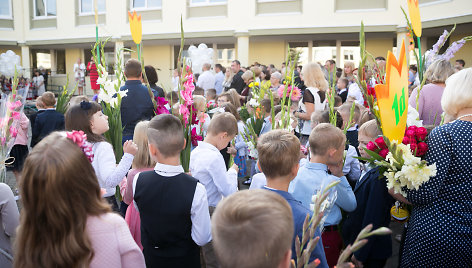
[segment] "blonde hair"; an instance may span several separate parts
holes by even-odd
[[[425,76],[428,82],[433,83],[444,83],[448,78],[450,75],[454,74],[454,70],[450,62],[443,59],[437,59],[428,67],[425,73]]]
[[[347,74],[351,76],[352,76],[354,72],[355,68],[355,66],[354,62],[349,61],[345,61],[347,62],[344,62],[344,67],[351,67],[351,74]],[[347,77],[345,73],[344,69],[343,67],[343,72],[342,76],[343,78],[347,78]]]
[[[380,128],[379,128],[375,119],[368,121],[362,125],[359,129],[359,135],[363,135],[371,138],[374,139],[379,136],[382,135]]]
[[[257,148],[259,156],[259,164],[264,175],[269,178],[284,176],[289,174],[294,166],[298,164],[300,156],[300,142],[296,136],[286,130],[276,129],[278,130],[273,130],[266,133],[261,136],[258,141]]]
[[[351,109],[354,102],[347,102],[338,107],[338,111],[342,114],[343,114],[348,118],[350,117],[350,113]],[[356,123],[359,122],[361,113],[360,108],[361,107],[357,104],[354,104],[355,105],[353,113],[353,118],[352,123]],[[349,122],[345,122],[346,124]]]
[[[134,132],[133,138],[133,142],[138,146],[138,150],[133,160],[132,165],[132,169],[140,169],[147,168],[151,167],[155,165],[155,161],[151,157],[149,153],[149,148],[148,141],[147,132],[149,121],[140,121],[136,126]]]
[[[232,88],[230,89],[229,89],[228,93],[231,95],[232,99],[231,103],[237,108],[241,107],[240,98],[240,94],[235,90],[237,89]]]
[[[243,73],[241,77],[244,81],[245,82],[246,82],[254,78],[254,74],[251,70],[247,70],[247,71]]]
[[[111,211],[110,207],[101,196],[100,187],[93,167],[78,145],[66,137],[64,133],[54,132],[37,144],[27,157],[24,167],[19,187],[23,206],[16,244],[14,267],[88,267],[93,257],[93,246],[87,231],[87,220],[89,216],[97,216]]]
[[[51,92],[47,92],[43,93],[41,97],[42,97],[42,102],[44,103],[45,107],[53,107],[56,103],[55,97],[53,93]]]
[[[230,82],[232,81],[235,74],[236,73],[232,72],[231,68],[228,67],[227,69],[226,67],[225,78],[224,82]],[[226,76],[226,72],[229,72],[229,76],[227,78]]]
[[[176,116],[168,114],[160,114],[151,119],[148,124],[147,133],[149,143],[154,145],[164,157],[172,157],[180,154],[183,149],[185,142],[184,134],[183,134],[181,121]]]
[[[208,128],[208,134],[215,135],[225,132],[230,136],[238,134],[238,130],[237,121],[234,115],[228,112],[223,112],[225,113],[218,114],[213,117],[210,122],[210,124]]]
[[[458,113],[463,109],[468,108],[472,108],[472,68],[466,68],[456,73],[449,77],[446,81],[446,86],[443,92],[441,102],[442,108],[446,114],[456,118]]]
[[[316,126],[312,131],[309,137],[310,150],[313,155],[317,155],[322,156],[326,154],[328,150],[332,148],[338,150],[341,146],[345,144],[346,140],[346,137],[342,131],[338,128],[328,123],[321,123]]]
[[[195,109],[198,111],[205,111],[206,105],[206,101],[205,97],[198,95],[194,95],[193,97]]]
[[[324,92],[328,89],[328,83],[321,68],[319,64],[315,63],[309,63],[302,68],[302,72],[304,83],[307,87],[311,87],[316,88]]]
[[[222,267],[229,268],[237,268],[241,267],[250,268],[270,268],[277,267],[282,261],[285,255],[291,248],[293,238],[294,224],[291,208],[283,197],[271,191],[260,189],[237,192],[222,200],[217,206],[212,218],[212,233],[215,252]]]

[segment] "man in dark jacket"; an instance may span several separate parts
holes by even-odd
[[[231,83],[230,89],[231,88],[235,88],[239,95],[241,93],[246,86],[246,85],[243,79],[242,78],[243,71],[241,70],[240,63],[238,60],[234,60],[231,64],[231,71],[235,74]]]
[[[123,91],[128,89],[127,96],[122,99],[121,108],[121,117],[123,129],[123,142],[127,140],[132,140],[133,138],[134,130],[137,123],[144,120],[150,120],[154,115],[154,107],[147,87],[142,84],[142,72],[141,63],[135,59],[130,59],[125,63],[124,73],[127,81],[126,81],[124,86],[119,89]]]

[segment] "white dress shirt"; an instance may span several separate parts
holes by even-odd
[[[262,173],[258,173],[254,175],[253,175],[250,187],[249,186],[249,190],[254,189],[262,189],[267,185],[267,181],[265,175],[261,172]]]
[[[353,157],[358,157],[357,152],[355,148],[351,145],[349,145],[346,156],[345,161],[343,168],[343,172],[346,177],[349,173],[350,174],[349,178],[354,180],[358,180],[359,179],[361,175],[360,164],[358,159]]]
[[[221,70],[220,72],[216,73],[215,76],[215,83],[214,87],[216,91],[216,94],[219,95],[222,93],[223,89],[223,82],[225,78],[225,76]]]
[[[212,240],[211,231],[211,223],[207,200],[206,191],[204,187],[201,183],[197,182],[191,208],[191,222],[192,220],[191,236],[193,240],[197,245],[202,246],[206,244]],[[158,175],[165,177],[172,177],[185,172],[181,165],[174,166],[156,163],[154,170]],[[140,173],[135,175],[133,183],[133,198],[135,194],[136,184]],[[136,203],[133,199],[134,207],[139,211]]]
[[[214,88],[215,86],[215,76],[209,71],[204,71],[198,78],[196,85],[204,89],[205,93],[208,89]]]
[[[197,147],[191,152],[190,161],[190,171],[193,177],[197,179],[205,186],[207,193],[209,206],[216,207],[219,202],[222,198],[230,195],[238,190],[237,171],[231,168],[227,171],[224,159],[219,150],[214,146],[208,143],[199,141]]]
[[[103,141],[105,142],[97,142],[92,145],[92,149],[94,156],[92,164],[99,182],[100,187],[106,189],[106,193],[103,197],[107,197],[115,195],[116,187],[125,177],[127,173],[131,167],[134,156],[126,152],[121,159],[120,163],[117,166],[115,156],[112,145],[110,143]]]
[[[354,98],[356,103],[360,105],[362,105],[364,104],[364,100],[363,95],[357,83],[352,83],[349,87],[348,91],[348,95],[347,98],[352,97]]]

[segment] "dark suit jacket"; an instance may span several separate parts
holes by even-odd
[[[64,130],[65,128],[64,115],[56,111],[57,110],[44,110],[37,114],[32,130],[32,134],[31,147],[35,146],[39,141],[54,131]]]
[[[349,145],[351,145],[358,150],[359,143],[358,140],[358,131],[357,129],[355,130],[347,131],[346,133],[346,137],[349,143]]]
[[[244,81],[241,76],[242,76],[243,72],[241,70],[236,74],[234,75],[230,88],[235,88],[239,95],[240,94],[241,94],[243,90],[246,86],[246,85]]]
[[[154,115],[154,107],[148,90],[146,86],[142,84],[140,80],[128,80],[123,87],[120,88],[120,90],[128,90],[127,96],[122,99],[121,108],[121,119],[123,128],[123,136],[131,136],[134,134],[134,130],[137,123],[144,120],[150,120]]]
[[[357,203],[357,207],[355,211],[349,213],[343,224],[343,228],[342,233],[345,244],[352,244],[362,229],[369,224],[373,224],[373,230],[382,227],[388,227],[391,220],[390,211],[394,201],[388,192],[385,178],[379,179],[378,176],[379,175],[378,168],[374,168],[368,172],[356,185],[354,192]],[[369,259],[386,259],[390,257],[392,253],[392,244],[391,235],[385,235],[381,236],[373,236],[368,238],[368,243],[358,251],[353,254],[359,261],[364,262]]]

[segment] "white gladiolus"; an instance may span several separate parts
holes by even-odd
[[[260,106],[260,103],[256,100],[258,99],[252,98],[248,103],[249,105],[255,108]]]

